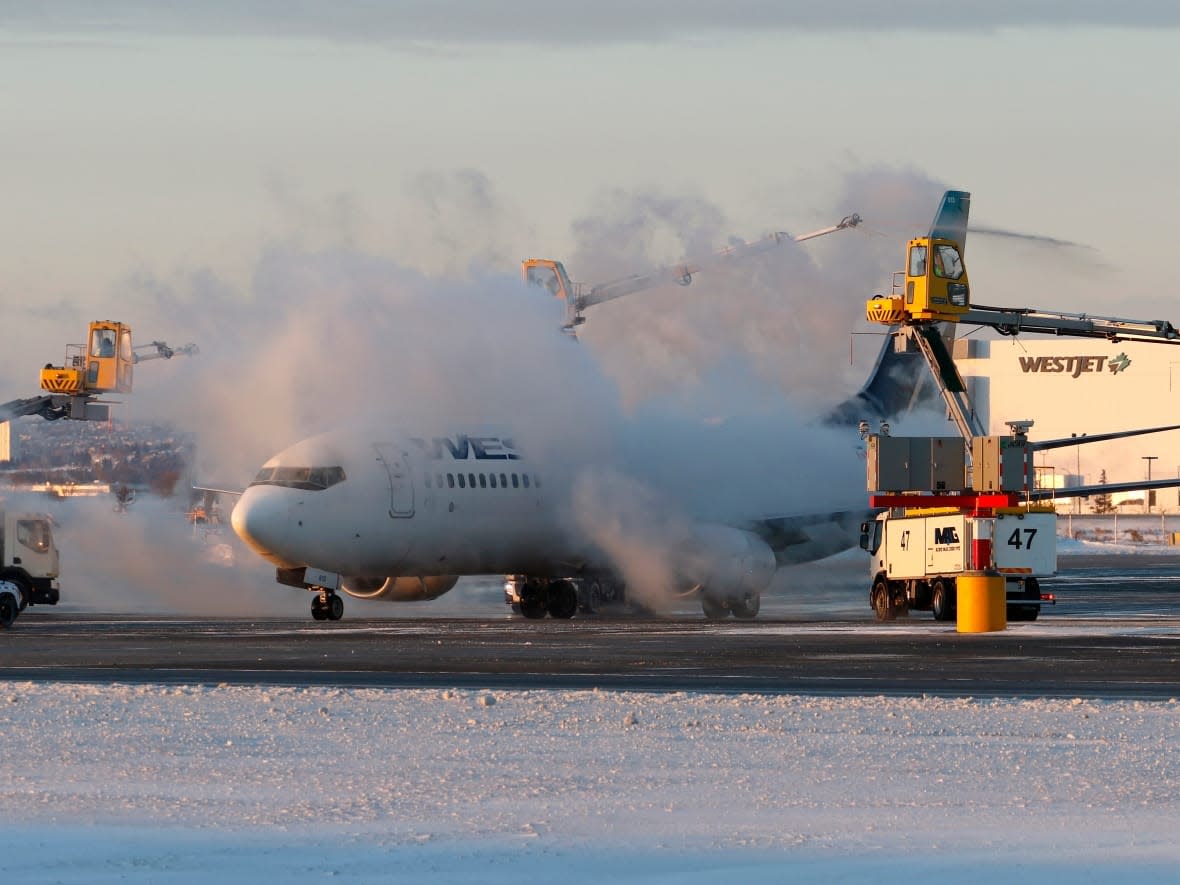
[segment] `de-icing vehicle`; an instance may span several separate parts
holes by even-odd
[[[133,367],[139,363],[156,359],[169,359],[178,355],[194,355],[199,351],[193,343],[174,348],[162,341],[155,340],[146,345],[133,346],[131,327],[123,322],[101,320],[90,323],[86,344],[67,344],[65,361],[59,367],[49,363],[40,371],[40,385],[44,395],[10,401],[0,406],[0,421],[30,415],[38,415],[48,420],[66,419],[103,421],[108,419],[110,402],[98,399],[105,394],[129,394],[133,386]]]
[[[589,284],[571,282],[562,261],[533,258],[522,261],[522,274],[526,283],[540,287],[566,303],[566,322],[562,328],[572,334],[577,326],[585,322],[584,312],[587,308],[641,291],[669,284],[688,286],[699,271],[717,267],[777,248],[787,243],[799,243],[843,230],[854,229],[862,223],[861,217],[854,213],[843,218],[835,224],[815,231],[795,236],[782,232],[774,232],[757,241],[738,243],[702,258],[688,259],[676,265],[603,283]]]
[[[1023,332],[1180,344],[1180,334],[1171,322],[974,305],[963,256],[970,203],[968,192],[947,191],[928,234],[908,241],[905,270],[895,274],[892,294],[875,296],[866,303],[866,317],[872,322],[891,326],[896,350],[921,352],[961,438],[901,437],[868,433],[867,421],[860,426],[867,445],[869,506],[884,509],[873,521],[862,524],[861,546],[871,555],[869,600],[879,619],[890,620],[912,608],[932,610],[938,620],[954,617],[956,579],[965,573],[995,570],[1006,577],[1008,620],[1034,619],[1050,597],[1039,592],[1038,578],[1056,573],[1056,512],[1042,503],[1057,492],[1034,488],[1033,454],[1037,451],[1178,429],[1177,425],[1033,442],[1027,436],[1033,421],[1010,421],[1011,436],[985,436],[946,344],[957,324],[966,323],[1014,336]],[[1179,486],[1178,478],[1072,487],[1071,496]]]
[[[0,510],[0,626],[7,626],[30,604],[56,604],[60,598],[60,591],[57,581],[60,571],[60,559],[53,535],[49,515],[41,513],[6,511]]]

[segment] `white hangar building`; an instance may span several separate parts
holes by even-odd
[[[1032,419],[1031,440],[1044,440],[1180,423],[1180,345],[1133,342],[1110,343],[1102,339],[1023,337],[995,340],[956,339],[953,354],[981,422],[989,434],[1007,434],[1006,421]],[[1036,454],[1038,483],[1065,489],[1072,485],[1098,483],[1103,470],[1109,483],[1151,478],[1180,477],[1180,430],[1107,442],[1070,446]],[[1155,509],[1180,510],[1180,492],[1167,489],[1157,491]]]

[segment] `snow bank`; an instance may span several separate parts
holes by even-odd
[[[1180,765],[1176,758],[1180,705],[1173,702],[818,697],[562,691],[515,692],[254,687],[52,685],[0,682],[0,718],[9,764],[0,794],[0,816],[7,839],[0,866],[4,881],[251,881],[271,872],[297,882],[333,874],[344,881],[415,880],[429,874],[451,881],[705,881],[736,875],[753,882],[782,880],[917,881],[1070,878],[1148,882],[1180,865]]]

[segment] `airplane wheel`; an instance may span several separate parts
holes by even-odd
[[[328,613],[326,609],[318,596],[313,599],[311,605],[311,613],[313,618],[318,621],[324,620],[328,617]]]
[[[725,619],[729,616],[730,612],[728,605],[707,595],[702,595],[701,600],[702,609],[706,618],[710,620],[721,620]]]
[[[558,619],[571,619],[577,610],[577,595],[575,587],[568,581],[556,581],[550,583],[549,588],[547,610],[551,617]]]
[[[735,618],[746,620],[753,619],[758,615],[760,608],[760,594],[753,592],[745,594],[731,606],[731,610]]]
[[[602,586],[600,582],[596,580],[592,580],[585,586],[585,592],[586,604],[580,608],[584,613],[591,614],[596,613],[603,603],[604,597]]]
[[[329,597],[327,615],[328,619],[335,621],[342,619],[344,609],[344,604],[342,598],[335,594],[333,594]]]

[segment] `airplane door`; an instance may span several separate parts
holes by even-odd
[[[374,445],[378,459],[384,466],[388,477],[390,490],[390,502],[389,515],[394,518],[405,518],[414,516],[414,491],[407,456],[400,446],[389,443],[379,443]]]

